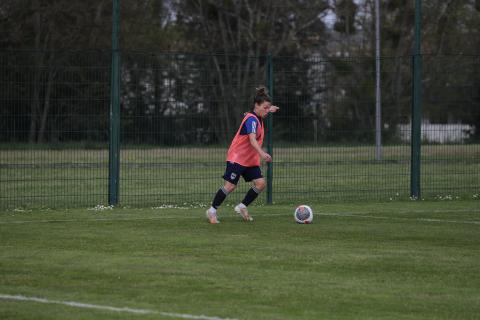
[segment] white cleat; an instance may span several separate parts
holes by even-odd
[[[253,221],[253,218],[249,215],[247,207],[242,203],[241,203],[234,207],[235,212],[241,216],[244,221]]]
[[[208,209],[206,212],[206,216],[209,221],[210,224],[219,224],[220,222],[217,217],[217,215],[215,211]]]

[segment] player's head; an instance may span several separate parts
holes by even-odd
[[[271,97],[269,96],[267,88],[265,86],[261,86],[257,88],[256,87],[256,92],[254,98],[254,104],[261,104],[265,102],[266,101],[271,103],[272,101]]]
[[[256,113],[260,116],[262,117],[266,116],[271,105],[272,100],[270,96],[268,94],[267,88],[263,86],[256,88],[256,92],[254,98],[254,106],[252,107],[252,111]]]

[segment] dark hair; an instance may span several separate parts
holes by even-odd
[[[268,91],[266,87],[265,86],[261,86],[257,88],[256,87],[256,92],[254,98],[254,105],[252,108],[252,110],[254,110],[255,104],[260,104],[266,101],[271,102],[272,102],[272,100],[268,93]]]

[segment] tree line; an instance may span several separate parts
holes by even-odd
[[[282,141],[372,141],[375,118],[375,65],[374,0],[331,0],[313,1],[295,0],[278,1],[226,0],[121,0],[121,14],[122,138],[124,142],[151,144],[175,144],[222,143],[229,140],[243,113],[249,109],[254,87],[267,82],[267,65],[270,61],[273,67],[273,97],[283,109],[274,122],[274,135]],[[107,141],[109,108],[112,0],[69,1],[65,0],[5,0],[0,3],[0,59],[1,141],[40,143],[66,141]],[[466,123],[476,127],[476,138],[480,137],[480,60],[479,56],[480,0],[423,0],[422,39],[423,57],[423,113],[425,121],[440,123]],[[414,0],[381,1],[382,123],[386,141],[395,141],[397,124],[408,123],[410,118]]]

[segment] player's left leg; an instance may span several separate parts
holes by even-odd
[[[243,200],[235,207],[235,211],[242,216],[243,220],[248,221],[253,221],[253,219],[250,215],[247,208],[258,196],[266,187],[266,182],[262,175],[259,167],[255,167],[248,171],[249,172],[244,173],[244,177],[246,181],[252,181],[252,186],[247,192]]]

